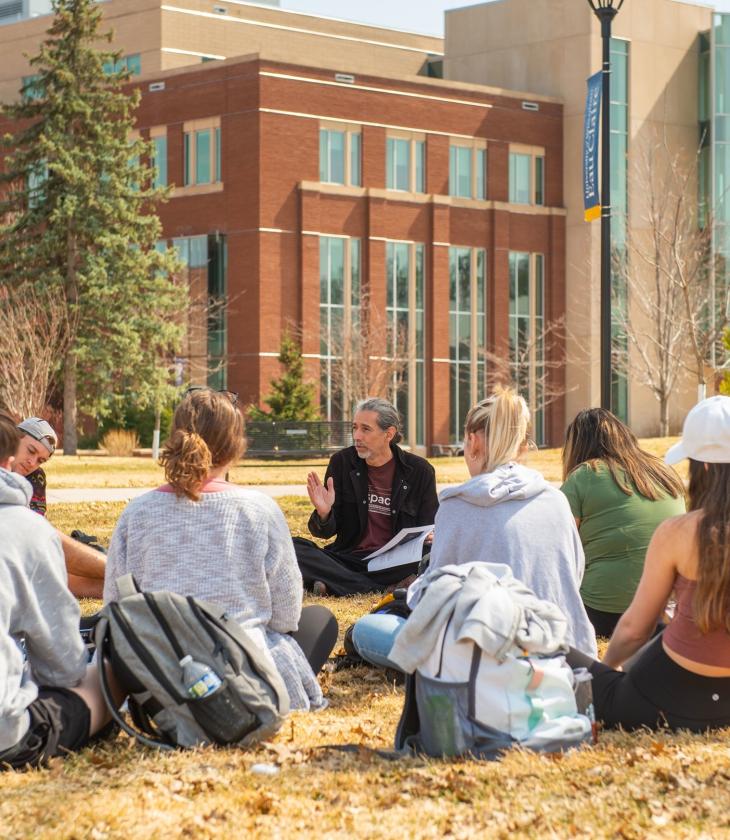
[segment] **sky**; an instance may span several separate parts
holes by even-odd
[[[313,14],[428,34],[443,36],[444,19],[444,10],[475,4],[479,0],[281,0],[281,7],[290,10],[308,12]],[[730,0],[697,0],[703,5],[712,5],[719,11],[730,12]],[[638,4],[643,0],[626,0],[627,4]],[[576,4],[586,0],[575,0]],[[695,0],[683,0],[688,3]]]

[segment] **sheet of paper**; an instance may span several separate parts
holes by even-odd
[[[368,562],[368,572],[374,572],[395,567],[419,562],[422,556],[423,546],[426,537],[433,529],[433,525],[402,529],[392,540],[380,549],[365,558]]]

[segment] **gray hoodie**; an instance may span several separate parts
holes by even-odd
[[[444,489],[440,495],[440,506],[436,516],[430,568],[479,561],[508,564],[516,578],[532,589],[539,598],[556,604],[568,618],[568,642],[589,655],[597,656],[595,632],[589,621],[579,593],[585,562],[582,546],[568,502],[562,493],[548,484],[539,472],[515,463],[510,463],[475,477],[461,485]]]
[[[68,589],[64,558],[57,532],[45,519],[27,508],[33,492],[31,486],[22,476],[0,468],[0,751],[9,749],[21,740],[29,726],[28,707],[37,696],[38,686],[71,687],[82,679],[86,670],[85,649],[79,634],[79,605]],[[25,662],[20,644],[24,640],[28,656]]]

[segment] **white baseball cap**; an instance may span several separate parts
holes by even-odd
[[[58,441],[57,435],[51,425],[46,421],[37,417],[32,417],[24,420],[17,425],[18,429],[42,444],[49,452],[52,455],[55,451]]]
[[[664,460],[669,464],[675,464],[686,458],[708,463],[730,463],[730,397],[717,395],[701,401],[691,409],[684,421],[682,439],[668,450]]]

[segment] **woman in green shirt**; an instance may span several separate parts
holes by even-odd
[[[610,637],[619,619],[630,603],[642,573],[647,548],[656,527],[666,518],[685,513],[684,487],[676,472],[654,456],[640,449],[635,434],[614,415],[603,408],[582,410],[568,427],[563,454],[564,483],[561,488],[568,499],[577,524],[586,559],[585,572],[581,587],[581,596],[597,635]]]

